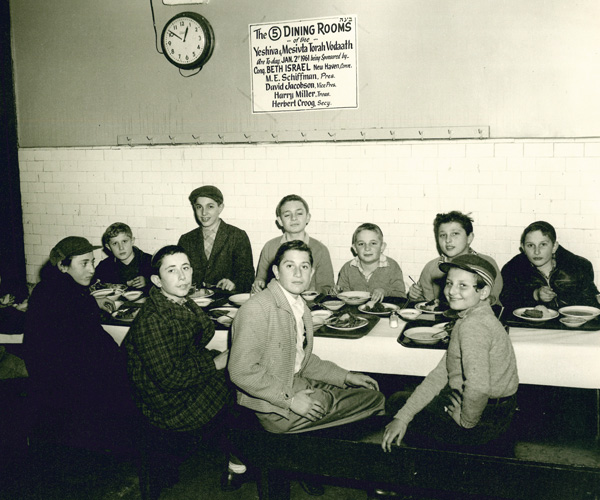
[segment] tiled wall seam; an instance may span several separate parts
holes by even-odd
[[[388,247],[386,253],[399,261],[406,275],[417,277],[425,262],[436,256],[431,224],[436,213],[455,209],[471,213],[475,219],[474,249],[494,256],[500,267],[517,252],[520,233],[532,220],[545,219],[556,226],[562,245],[592,261],[596,271],[596,282],[600,284],[600,203],[598,199],[600,172],[600,138],[587,139],[543,140],[512,139],[386,143],[345,143],[178,146],[162,147],[20,149],[19,154],[28,280],[34,281],[52,246],[63,237],[76,233],[97,242],[106,227],[118,219],[132,225],[138,246],[151,253],[196,226],[186,195],[200,184],[217,184],[225,194],[224,220],[248,231],[256,262],[264,242],[278,234],[274,221],[274,208],[281,197],[292,192],[304,196],[311,205],[312,218],[307,231],[328,246],[336,273],[350,257],[350,239],[355,226],[368,220],[381,225]]]

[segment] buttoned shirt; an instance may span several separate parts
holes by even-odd
[[[375,270],[368,272],[364,269],[360,260],[357,256],[350,263],[350,265],[358,268],[358,269],[368,282],[371,276],[374,274]],[[377,268],[381,268],[388,267],[387,257],[381,253],[379,260]]]
[[[203,227],[202,229],[204,242],[204,246],[205,254],[207,259],[210,257],[215,240],[218,229],[220,225],[221,220],[219,218],[214,225],[210,227]]]
[[[296,352],[294,373],[296,373],[300,370],[304,357],[304,345],[305,337],[303,316],[304,312],[305,302],[299,294],[296,298],[277,282],[289,303],[295,318],[297,335],[296,346]]]

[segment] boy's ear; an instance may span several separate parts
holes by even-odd
[[[474,238],[474,232],[472,232],[472,233],[468,235],[467,240],[469,246],[470,246]]]
[[[272,266],[273,275],[274,275],[276,279],[279,279],[279,271],[277,266],[275,265]]]
[[[307,213],[306,225],[308,225],[309,221],[310,223],[311,218],[311,214],[309,213]]]
[[[280,216],[277,216],[276,218],[276,222],[279,228],[282,229],[283,229],[283,224]]]
[[[490,296],[491,292],[491,289],[489,285],[486,285],[485,287],[481,289],[480,294],[480,296],[482,300],[486,299]]]
[[[381,252],[382,254],[385,250],[387,246],[386,243],[387,242],[382,241],[381,244]]]
[[[160,277],[157,275],[151,275],[150,280],[151,278],[152,283],[159,288],[161,288],[161,284]]]

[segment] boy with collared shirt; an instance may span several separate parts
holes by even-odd
[[[396,297],[406,297],[402,270],[395,260],[382,254],[386,247],[381,229],[377,225],[370,223],[364,223],[355,230],[352,239],[352,247],[355,258],[345,264],[340,271],[337,285],[338,289],[345,291],[366,291],[371,292],[371,298],[375,301],[381,301],[385,296]]]
[[[290,194],[281,199],[276,208],[276,220],[278,227],[284,232],[283,236],[272,239],[265,244],[261,252],[255,279],[252,289],[254,293],[261,291],[272,277],[270,270],[273,260],[279,247],[286,242],[296,240],[301,240],[311,249],[314,261],[314,275],[307,289],[316,291],[320,293],[327,293],[334,287],[334,276],[332,263],[327,247],[307,234],[305,229],[309,222],[311,217],[308,204],[303,198],[294,194]]]
[[[451,308],[458,313],[458,318],[452,330],[448,348],[441,360],[411,395],[401,392],[389,397],[386,410],[395,417],[386,427],[382,443],[383,450],[390,452],[392,444],[400,444],[408,429],[407,438],[426,446],[445,444],[453,446],[478,446],[497,439],[507,430],[516,408],[516,394],[519,382],[515,354],[510,340],[503,326],[495,316],[490,306],[489,299],[497,273],[495,268],[485,259],[478,255],[464,254],[449,262],[440,263],[440,268],[447,276],[444,292]]]
[[[436,299],[445,302],[444,291],[446,275],[440,268],[440,264],[453,261],[458,256],[471,254],[478,255],[489,262],[494,267],[497,276],[491,294],[490,301],[491,305],[498,303],[503,284],[502,278],[498,265],[492,257],[475,252],[470,246],[474,238],[473,225],[473,220],[470,216],[457,211],[437,214],[434,220],[434,234],[439,257],[427,263],[421,273],[418,283],[412,285],[409,290],[409,298],[413,301],[425,300],[430,301]]]
[[[232,324],[232,343],[228,366],[231,381],[238,387],[237,403],[254,410],[263,427],[268,431],[276,433],[296,433],[339,425],[362,419],[374,414],[380,414],[384,404],[384,396],[378,390],[378,383],[367,375],[348,371],[331,362],[322,360],[313,353],[313,327],[311,314],[300,294],[307,289],[314,273],[311,249],[303,242],[295,239],[280,246],[273,261],[274,278],[265,290],[251,297],[238,311]]]
[[[223,221],[220,216],[224,208],[224,200],[222,192],[214,186],[206,185],[193,190],[189,197],[199,227],[181,236],[178,244],[185,249],[193,268],[193,283],[200,288],[204,284],[212,285],[227,291],[234,291],[238,293],[249,292],[251,288],[254,275],[254,270],[251,245],[246,232]]]
[[[144,252],[134,245],[135,241],[130,226],[120,221],[112,224],[107,228],[102,237],[102,245],[108,257],[100,262],[96,268],[96,276],[102,283],[125,284],[130,287],[148,291],[152,285],[150,280],[151,272],[151,255]]]

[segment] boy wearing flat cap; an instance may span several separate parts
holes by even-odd
[[[193,268],[193,283],[199,287],[204,283],[216,286],[227,291],[234,291],[238,293],[249,292],[254,278],[254,271],[251,244],[245,231],[228,224],[221,219],[220,215],[224,208],[223,195],[216,186],[205,185],[193,190],[189,197],[199,227],[181,236],[177,244],[184,248]]]
[[[508,428],[516,407],[516,394],[519,383],[515,356],[511,342],[504,328],[495,316],[488,301],[496,278],[496,269],[489,261],[477,255],[467,254],[440,264],[441,271],[447,274],[444,293],[450,307],[458,313],[458,318],[452,330],[448,348],[437,367],[433,369],[411,395],[399,392],[393,395],[386,405],[387,413],[396,414],[385,430],[382,445],[383,451],[391,451],[391,444],[399,444],[404,437],[409,442],[434,445],[446,444],[451,447],[478,446],[499,438]]]

